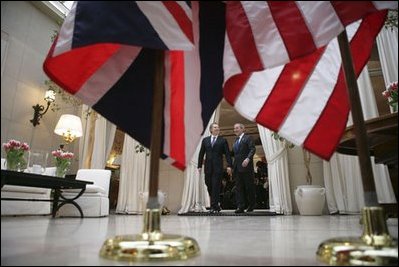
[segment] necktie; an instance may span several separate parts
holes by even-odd
[[[236,138],[236,140],[233,146],[235,151],[239,150],[238,149],[239,143],[240,138],[238,138],[240,137]]]
[[[213,147],[214,144],[216,140],[216,137],[212,137],[211,146]]]

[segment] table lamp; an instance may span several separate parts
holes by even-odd
[[[82,124],[81,119],[77,116],[69,114],[63,114],[60,118],[56,126],[54,132],[58,135],[62,135],[66,143],[70,143],[74,141],[74,139],[82,136]]]

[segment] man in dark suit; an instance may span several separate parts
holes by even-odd
[[[201,148],[199,153],[198,164],[198,170],[200,173],[203,163],[204,155],[206,156],[205,161],[205,181],[207,188],[211,201],[211,207],[210,212],[219,212],[221,209],[219,204],[220,200],[221,181],[223,174],[223,154],[225,155],[227,162],[227,171],[230,176],[232,163],[231,159],[228,145],[227,141],[223,137],[219,136],[220,130],[218,123],[212,123],[210,127],[211,136],[205,137],[202,141]]]
[[[234,126],[234,132],[237,137],[233,145],[233,153],[234,157],[233,168],[233,176],[235,180],[237,192],[237,208],[235,213],[243,213],[246,206],[247,206],[247,212],[252,212],[254,208],[255,204],[255,196],[254,173],[253,157],[256,150],[253,141],[249,135],[244,134],[245,129],[244,125],[240,123],[236,123]]]

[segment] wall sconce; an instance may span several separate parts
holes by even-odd
[[[74,139],[82,136],[82,124],[81,119],[77,116],[69,114],[63,114],[60,118],[56,126],[54,132],[58,135],[62,135],[66,143],[72,143]]]
[[[47,102],[47,106],[45,110],[45,107],[42,105],[37,104],[34,106],[32,106],[34,110],[34,116],[32,120],[30,120],[34,127],[39,124],[40,124],[40,120],[43,116],[48,110],[51,103],[55,101],[55,92],[52,90],[47,90],[45,94],[45,96],[44,100],[48,101]]]

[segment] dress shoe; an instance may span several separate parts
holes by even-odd
[[[215,212],[220,212],[221,211],[221,207],[219,206],[217,207],[215,207],[213,208]]]
[[[239,208],[235,210],[235,212],[236,214],[240,213],[244,213],[244,209]]]
[[[247,212],[253,212],[254,210],[254,208],[252,207],[248,207],[249,208],[245,211]]]

